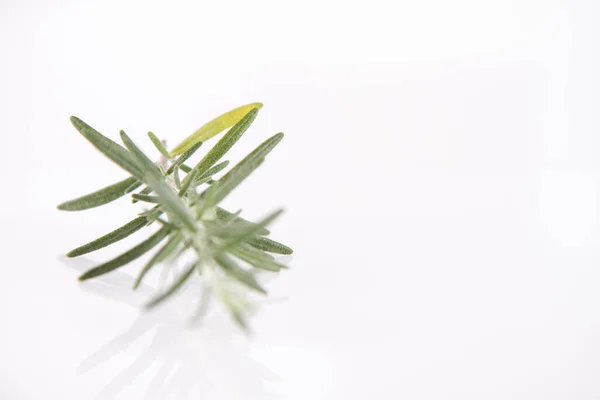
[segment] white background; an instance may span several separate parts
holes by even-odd
[[[598,27],[600,4],[596,0],[444,1],[198,1],[194,2],[1,0],[0,7],[0,147],[2,155],[0,314],[0,399],[412,399],[457,399],[590,400],[600,398],[600,283],[598,212],[599,99]],[[80,285],[75,278],[83,270],[130,247],[137,238],[72,263],[60,259],[61,254],[126,222],[134,211],[126,200],[82,213],[59,213],[57,203],[121,179],[125,175],[84,141],[67,120],[75,114],[115,140],[121,127],[149,150],[144,134],[151,129],[173,145],[206,121],[229,109],[256,100],[265,104],[257,120],[229,158],[235,161],[271,134],[284,130],[286,138],[261,168],[227,203],[255,218],[283,204],[288,211],[273,229],[276,237],[296,248],[290,270],[268,284],[271,299],[252,320],[254,339],[248,340],[216,309],[199,329],[187,329],[186,297],[154,314],[140,315],[139,308],[153,291],[150,286],[134,294],[129,289],[140,262],[90,284]]]

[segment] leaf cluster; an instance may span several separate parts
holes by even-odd
[[[248,303],[240,294],[242,288],[261,294],[267,294],[255,277],[259,271],[277,272],[287,267],[277,262],[273,254],[292,254],[291,248],[267,237],[270,233],[267,227],[283,212],[279,209],[257,222],[251,222],[240,217],[240,212],[231,212],[221,207],[221,202],[264,162],[265,158],[283,138],[283,132],[273,135],[220,177],[215,177],[229,166],[229,161],[221,161],[224,155],[232,148],[253,122],[263,104],[253,103],[232,110],[207,123],[170,151],[154,133],[149,132],[148,137],[158,151],[160,160],[153,162],[124,131],[120,132],[121,145],[105,136],[77,117],[71,117],[71,122],[80,134],[108,158],[129,174],[125,179],[93,192],[59,204],[58,210],[79,211],[100,206],[129,195],[133,203],[142,202],[150,207],[130,221],[108,233],[67,253],[67,257],[77,257],[103,248],[130,236],[146,227],[157,226],[152,234],[124,253],[89,270],[78,278],[82,281],[97,277],[115,270],[154,250],[153,254],[137,275],[134,290],[152,269],[162,264],[168,267],[185,255],[192,254],[190,262],[165,290],[147,304],[147,308],[155,307],[181,290],[193,276],[203,279],[204,292],[216,295],[230,311],[236,321],[246,328],[245,313],[248,309]],[[185,164],[202,146],[204,141],[228,128],[227,132],[193,167]]]

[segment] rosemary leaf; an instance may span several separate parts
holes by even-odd
[[[230,311],[235,321],[239,326],[241,328],[245,331],[248,332],[249,329],[248,324],[246,320],[240,311],[236,309],[230,303],[226,304]]]
[[[231,148],[247,130],[256,117],[258,112],[258,107],[251,110],[224,135],[217,143],[202,159],[194,168],[198,170],[199,176],[203,177],[205,172],[227,153]]]
[[[239,230],[232,236],[225,240],[225,243],[220,247],[224,251],[228,251],[228,249],[232,248],[245,241],[255,236],[260,229],[266,226],[275,220],[284,211],[281,209],[270,214],[258,223],[251,225]]]
[[[181,242],[182,236],[179,232],[175,232],[170,236],[165,244],[157,251],[140,272],[134,284],[133,289],[137,289],[139,285],[145,276],[151,269],[155,265],[161,262],[169,256],[172,252]]]
[[[141,182],[140,182],[136,180],[134,183],[127,188],[125,189],[124,194],[126,194],[130,193],[135,190],[140,186],[141,186]]]
[[[211,201],[212,201],[211,205],[216,205],[221,201],[245,179],[263,162],[264,158],[283,138],[283,133],[278,133],[262,143],[242,160],[218,181],[218,189]]]
[[[204,177],[206,178],[197,179],[193,182],[191,186],[195,188],[204,184],[213,181],[211,177]]]
[[[180,188],[178,194],[179,197],[183,197],[187,191],[194,180],[195,177],[197,173],[197,170],[192,170],[186,177],[182,183]]]
[[[207,171],[203,173],[203,175],[199,177],[199,179],[203,179],[212,176],[226,168],[229,164],[229,160],[227,160],[215,165],[207,170]]]
[[[169,231],[167,227],[163,227],[147,239],[123,254],[84,273],[84,274],[79,277],[80,282],[81,281],[96,277],[107,273],[119,268],[124,265],[138,258],[158,244],[165,238]]]
[[[163,177],[162,173],[158,167],[137,147],[125,132],[121,129],[120,135],[123,142],[129,151],[131,156],[131,160],[138,168],[142,174],[142,178],[146,178],[148,176],[154,177],[156,179],[162,179]]]
[[[161,140],[152,132],[148,132],[148,136],[156,148],[166,159],[170,159],[170,156],[167,150]]]
[[[157,195],[160,199],[162,206],[190,230],[194,232],[197,230],[195,218],[183,202],[166,183],[162,174],[160,171],[131,140],[124,131],[121,131],[121,138],[126,146],[130,151],[136,162],[143,168],[144,174],[144,179],[148,185]]]
[[[234,218],[232,222],[239,227],[244,227],[256,225],[252,222],[246,220],[240,217],[235,217],[234,214],[220,207],[216,207],[216,213],[217,219],[221,221],[228,221],[233,216]],[[270,231],[263,227],[257,233],[257,235],[269,235]]]
[[[175,169],[175,171],[173,175],[175,186],[178,190],[181,188],[181,184],[179,176],[179,169]]]
[[[116,183],[93,192],[62,203],[57,206],[58,210],[71,211],[79,211],[95,207],[106,204],[123,196],[129,188],[135,185],[139,186],[140,184],[135,177],[130,177]]]
[[[167,290],[146,305],[146,309],[150,309],[156,306],[173,294],[180,289],[183,284],[189,279],[196,268],[198,264],[192,263],[186,270],[185,272],[181,274]]]
[[[236,279],[248,287],[257,291],[263,294],[267,293],[265,289],[260,286],[251,272],[247,271],[239,266],[233,259],[224,254],[218,254],[213,257],[217,263],[226,274]]]
[[[133,194],[132,197],[134,199],[140,201],[157,204],[161,202],[158,196],[153,196],[141,194]]]
[[[274,261],[260,258],[254,256],[249,252],[243,250],[238,247],[230,249],[230,253],[238,258],[243,261],[258,269],[274,272],[278,272],[285,267],[279,264]]]
[[[266,252],[262,250],[256,248],[250,245],[246,242],[244,242],[239,244],[236,248],[240,249],[244,252],[249,254],[253,257],[258,259],[263,260],[274,262],[275,262],[275,258],[273,255]]]
[[[149,195],[148,194],[152,193],[152,189],[149,187],[147,186],[137,194],[145,195]],[[134,204],[140,201],[134,198],[132,201]]]
[[[161,205],[184,225],[188,229],[193,232],[197,232],[196,220],[194,216],[181,199],[162,181],[158,180],[154,180],[154,178],[149,178],[148,184],[152,186],[154,190],[160,199]]]
[[[262,107],[262,103],[252,103],[234,109],[223,114],[205,124],[185,139],[172,150],[170,154],[172,155],[177,155],[182,153],[193,146],[196,143],[200,141],[203,142],[235,124],[252,109],[259,109]]]
[[[254,160],[246,162],[242,165],[238,164],[224,176],[219,180],[211,184],[210,192],[207,191],[206,200],[206,207],[212,207],[217,205],[251,174],[255,170],[261,165],[264,159]]]
[[[168,227],[175,230],[179,230],[179,227],[165,220],[159,216],[157,216],[156,219],[157,222],[166,227]]]
[[[289,255],[293,253],[293,250],[289,247],[285,245],[265,237],[256,236],[245,241],[252,246],[258,249],[272,253],[279,254]]]
[[[280,271],[282,269],[287,269],[287,266],[276,262],[273,256],[244,243],[239,245],[230,250],[231,253],[242,260],[259,269],[276,272]]]
[[[203,142],[199,142],[181,154],[173,163],[168,169],[166,172],[166,176],[172,173],[175,169],[180,168],[183,163],[188,159],[201,147],[202,143]]]
[[[141,179],[143,176],[142,171],[138,167],[127,150],[122,147],[110,139],[104,136],[81,120],[73,115],[70,119],[72,123],[79,132],[100,151],[114,162],[137,178]]]
[[[231,215],[225,219],[224,219],[220,221],[222,226],[224,227],[231,226],[237,218],[238,218],[242,211],[240,208],[239,210],[234,213],[231,213]],[[216,209],[215,211],[215,219],[216,217]]]
[[[74,249],[67,253],[67,257],[76,257],[98,250],[123,239],[129,236],[145,226],[147,221],[146,217],[138,217],[113,231],[97,239]]]

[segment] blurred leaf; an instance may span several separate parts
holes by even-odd
[[[181,188],[181,184],[179,176],[179,169],[176,169],[173,175],[175,186],[178,190]]]
[[[280,209],[270,214],[258,223],[254,225],[251,225],[239,230],[235,235],[226,239],[224,243],[221,247],[222,250],[226,250],[234,247],[243,242],[256,235],[258,231],[272,222],[278,217],[279,217],[284,210]]]
[[[146,309],[150,309],[156,306],[173,294],[180,289],[183,284],[189,279],[196,268],[198,264],[193,263],[181,274],[167,290],[146,305]]]
[[[278,272],[282,269],[287,269],[286,266],[276,262],[273,258],[269,258],[267,254],[260,251],[251,247],[247,248],[238,246],[229,250],[229,252],[238,258],[256,268],[273,272]]]
[[[148,194],[152,193],[152,189],[148,186],[147,186],[137,194],[145,195],[149,195]],[[132,203],[136,203],[140,200],[133,198]]]
[[[254,258],[271,262],[275,262],[275,258],[273,255],[256,248],[250,245],[245,242],[239,244],[236,248],[241,250]]]
[[[186,178],[183,183],[182,183],[179,191],[178,194],[179,197],[183,197],[189,188],[190,186],[194,181],[195,175],[196,177],[197,172],[196,170],[192,170],[186,177]]]
[[[223,221],[228,221],[232,216],[234,217],[233,222],[235,224],[239,227],[243,227],[254,226],[257,225],[240,217],[236,217],[230,212],[220,207],[216,207],[216,215],[218,220]],[[258,231],[257,235],[269,235],[270,231],[263,227]]]
[[[134,183],[127,188],[125,189],[124,194],[127,194],[132,192],[138,188],[140,185],[141,187],[141,182],[140,182],[136,180]]]
[[[258,283],[255,278],[253,274],[245,270],[236,264],[234,260],[224,254],[218,254],[213,257],[217,263],[222,269],[225,273],[234,278],[248,287],[257,291],[263,294],[267,293]]]
[[[132,197],[134,199],[140,201],[157,204],[160,203],[159,198],[158,196],[154,196],[139,194],[133,194]]]
[[[134,284],[133,288],[137,290],[137,288],[145,276],[151,269],[155,265],[161,262],[169,256],[172,252],[181,242],[182,236],[179,232],[175,232],[170,236],[165,244],[157,251],[140,272]]]
[[[130,177],[106,187],[105,187],[94,192],[62,203],[57,206],[58,210],[71,211],[77,211],[91,208],[106,204],[121,197],[126,194],[126,190],[135,185],[139,186],[140,184],[135,177]]]

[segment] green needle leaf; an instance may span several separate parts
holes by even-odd
[[[245,241],[255,236],[260,229],[266,226],[272,222],[282,214],[283,210],[281,209],[270,214],[257,224],[248,226],[242,229],[236,231],[236,233],[225,241],[221,248],[224,251],[228,251],[228,249],[232,248]]]
[[[139,186],[140,185],[134,177],[130,177],[111,185],[96,191],[62,203],[57,206],[58,210],[71,211],[78,211],[88,209],[106,204],[121,197],[126,194],[126,190],[135,185]]]
[[[197,231],[196,220],[187,207],[183,202],[164,181],[164,177],[160,171],[131,140],[124,131],[121,131],[121,137],[124,143],[131,153],[134,159],[144,172],[144,179],[160,199],[162,206],[188,228],[193,232]]]
[[[229,163],[229,161],[225,161],[211,168],[203,174],[203,176],[196,178],[198,171],[197,169],[192,169],[190,173],[185,177],[180,186],[189,186],[195,178],[195,180],[193,183],[193,187],[196,187],[211,180],[211,176],[219,172],[226,167]],[[191,175],[193,171],[194,175]]]
[[[98,250],[123,239],[129,236],[145,226],[147,221],[146,217],[139,217],[109,233],[93,241],[79,247],[67,253],[67,257],[76,257]]]
[[[160,203],[159,198],[158,196],[154,196],[139,194],[133,194],[132,197],[134,199],[140,201],[157,204]]]
[[[179,197],[183,197],[189,188],[192,182],[194,182],[194,179],[197,173],[196,169],[191,171],[186,177],[181,185],[178,195]]]
[[[285,245],[265,237],[257,236],[249,239],[245,242],[258,249],[272,253],[279,254],[289,255],[293,253],[293,250],[289,247]]]
[[[226,274],[236,279],[248,287],[257,291],[263,294],[267,294],[266,290],[261,287],[256,280],[253,274],[237,265],[233,259],[224,254],[218,254],[213,257],[217,263],[222,269]]]
[[[151,176],[157,179],[161,179],[163,176],[161,171],[133,142],[125,132],[121,129],[120,135],[123,142],[129,151],[131,161],[132,161],[141,172],[143,177]]]
[[[154,234],[130,250],[111,260],[91,269],[79,277],[80,281],[96,277],[105,274],[123,266],[140,257],[162,241],[169,232],[169,228],[162,227]]]
[[[177,155],[182,153],[199,141],[204,142],[214,136],[237,123],[244,116],[253,109],[259,109],[262,107],[262,103],[252,103],[234,109],[221,115],[207,123],[201,127],[185,139],[171,151],[171,155]]]
[[[278,133],[262,143],[242,160],[218,181],[218,188],[212,197],[209,206],[215,205],[219,203],[244,180],[263,162],[264,158],[283,138],[283,133]]]
[[[275,257],[272,255],[268,253],[254,247],[244,242],[245,243],[241,243],[235,248],[237,248],[250,255],[254,258],[267,261],[275,262]]]
[[[180,168],[183,164],[188,159],[201,147],[202,143],[203,142],[198,142],[193,146],[180,155],[175,161],[168,169],[166,172],[166,176],[172,173],[175,169]]]
[[[213,183],[206,196],[206,207],[212,207],[217,205],[251,174],[255,170],[261,165],[264,160],[256,160],[252,162],[245,162],[243,166],[240,166],[231,170],[219,180]]]
[[[172,216],[176,218],[188,229],[193,232],[197,232],[196,220],[191,212],[179,197],[162,181],[152,178],[148,178],[148,183],[154,190],[160,199],[162,205]]]
[[[147,186],[137,194],[145,195],[149,195],[148,194],[152,193],[152,189],[149,187]],[[134,199],[133,198],[132,203],[134,203],[134,204],[138,202],[138,200]]]
[[[157,149],[166,159],[170,159],[170,156],[167,150],[161,140],[152,132],[148,132],[148,136],[154,145]]]
[[[147,239],[123,254],[84,273],[84,274],[79,277],[80,282],[81,281],[96,277],[107,273],[119,268],[141,256],[158,244],[164,239],[169,232],[169,228],[163,227]]]
[[[273,260],[263,256],[265,253],[259,254],[258,250],[252,251],[247,248],[236,247],[231,249],[230,248],[230,253],[238,258],[243,261],[251,265],[256,268],[273,272],[277,272],[282,269],[286,269],[287,267],[283,265],[278,263]]]
[[[110,139],[104,136],[81,120],[78,118],[73,116],[70,118],[72,123],[79,132],[100,151],[114,162],[137,178],[142,178],[143,174],[134,161],[128,151]]]
[[[181,187],[181,182],[179,176],[179,169],[176,169],[173,175],[175,184],[175,187],[178,189],[182,188]]]
[[[141,186],[141,182],[140,182],[136,180],[134,183],[127,188],[125,189],[124,194],[126,194],[130,193],[135,190],[140,186]]]
[[[163,293],[154,299],[146,305],[146,309],[150,309],[156,306],[173,294],[180,289],[183,284],[189,279],[196,268],[198,264],[193,263],[176,279],[169,289],[168,289]]]
[[[227,153],[231,148],[247,130],[256,117],[258,112],[258,107],[251,110],[224,135],[217,143],[202,159],[194,168],[198,170],[199,176],[203,177],[205,172]]]
[[[226,160],[208,169],[199,179],[204,179],[208,177],[212,176],[226,168],[229,164],[229,161]]]
[[[234,218],[232,222],[239,228],[244,228],[250,226],[254,226],[257,225],[240,217],[237,217],[232,213],[220,207],[216,207],[216,214],[218,221],[225,221],[229,222],[232,217]],[[270,231],[263,227],[258,231],[257,235],[269,235]]]
[[[134,284],[133,289],[137,289],[139,285],[145,276],[151,269],[155,265],[161,262],[169,256],[172,252],[181,242],[183,236],[178,232],[176,232],[170,236],[164,246],[159,249],[148,262],[140,272]]]

